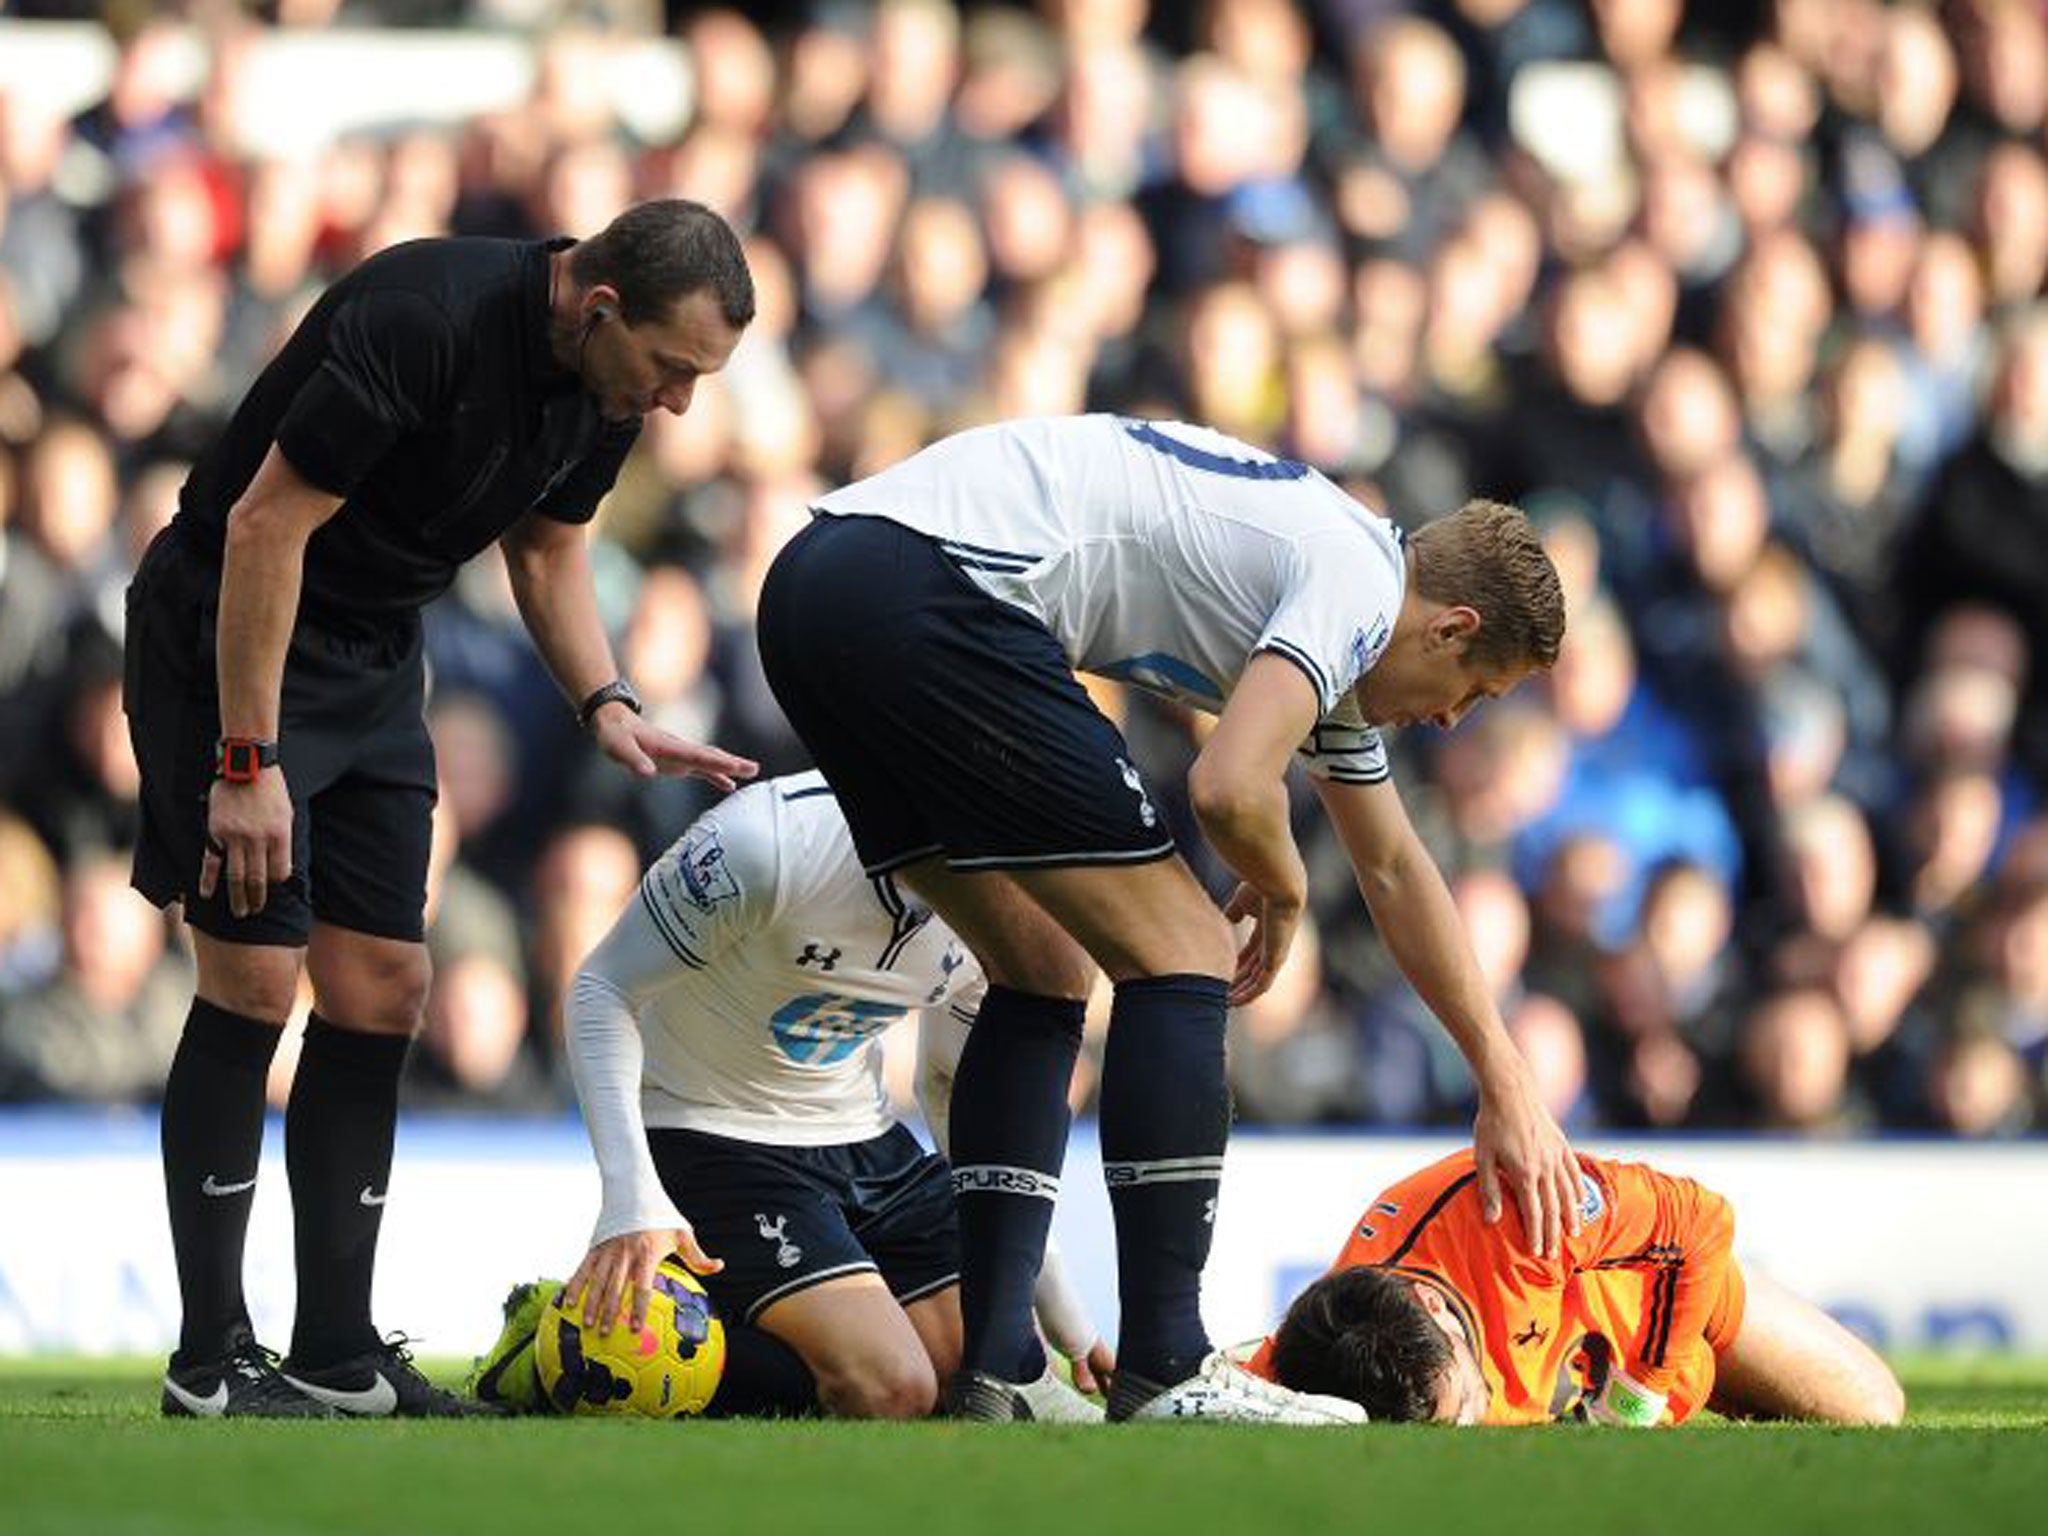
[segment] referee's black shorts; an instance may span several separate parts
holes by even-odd
[[[928,538],[883,518],[819,516],[784,548],[767,575],[756,620],[765,673],[778,701],[837,795],[866,871],[873,876],[937,854],[960,871],[1141,863],[1172,854],[1173,838],[1138,774],[1118,728],[1088,698],[1051,633],[1029,614],[982,591]]]
[[[156,538],[128,591],[124,702],[141,778],[141,824],[131,881],[156,906],[182,901],[187,922],[219,940],[240,943],[303,947],[315,921],[382,937],[417,942],[423,935],[425,887],[436,786],[433,751],[422,717],[424,674],[418,618],[408,614],[385,634],[341,635],[300,622],[291,638],[281,695],[279,749],[294,812],[291,877],[270,889],[264,909],[244,919],[232,916],[222,878],[209,899],[198,896],[214,750],[220,727],[215,649],[218,567],[185,548],[176,526]]]

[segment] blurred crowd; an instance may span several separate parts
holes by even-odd
[[[761,311],[733,364],[680,420],[657,414],[597,522],[599,584],[626,668],[660,723],[791,771],[805,761],[761,678],[749,621],[764,568],[820,489],[883,467],[951,429],[1000,416],[1099,410],[1194,419],[1311,463],[1409,527],[1480,493],[1519,500],[1542,525],[1570,596],[1571,630],[1555,674],[1444,734],[1422,728],[1395,742],[1396,782],[1447,875],[1499,1004],[1569,1129],[1731,1128],[1826,1136],[1885,1127],[1996,1137],[2042,1128],[2048,1022],[2048,30],[2031,0],[1809,0],[1684,6],[1680,0],[1201,0],[1056,0],[958,9],[939,0],[773,6],[302,3],[267,7],[286,23],[533,25],[539,64],[530,101],[447,130],[402,125],[288,159],[244,152],[242,66],[262,27],[234,7],[189,7],[212,51],[196,96],[168,88],[176,26],[148,7],[114,19],[121,50],[107,98],[71,120],[0,98],[0,1101],[148,1101],[159,1089],[190,995],[184,936],[125,886],[137,784],[120,705],[123,586],[196,455],[321,285],[379,247],[418,236],[591,233],[636,198],[687,195],[721,209],[745,235]],[[493,554],[427,615],[441,789],[429,932],[437,976],[407,1092],[415,1106],[554,1112],[570,1101],[558,1051],[560,993],[653,856],[708,802],[699,785],[636,782],[595,760],[531,650]],[[1232,1021],[1239,1118],[1272,1123],[1458,1124],[1473,1108],[1464,1068],[1378,943],[1343,860],[1305,792],[1298,809],[1314,909],[1279,986]],[[637,27],[671,32],[694,66],[694,110],[672,143],[633,139],[591,63]],[[1159,785],[1177,785],[1207,722],[1107,685],[1096,690]],[[1227,885],[1181,801],[1175,824],[1205,880]]]

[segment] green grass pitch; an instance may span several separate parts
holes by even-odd
[[[301,1533],[553,1533],[661,1531],[707,1536],[760,1532],[874,1536],[1028,1532],[1179,1536],[1195,1531],[1411,1536],[1448,1532],[1764,1536],[1966,1531],[1973,1536],[2048,1530],[2048,1362],[1917,1363],[1905,1371],[1913,1411],[1906,1429],[1882,1432],[1709,1423],[1662,1435],[1591,1430],[1455,1431],[1406,1427],[1314,1432],[1203,1426],[1100,1429],[1026,1426],[569,1422],[226,1424],[158,1419],[152,1364],[0,1359],[0,1530],[12,1536],[54,1533],[297,1536]]]

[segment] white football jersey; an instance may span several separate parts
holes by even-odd
[[[645,1051],[641,1096],[645,1124],[785,1145],[831,1145],[879,1136],[896,1121],[882,1079],[881,1035],[892,1024],[918,1010],[956,1008],[971,1022],[983,986],[972,954],[930,910],[887,877],[866,877],[832,792],[818,773],[806,773],[746,787],[707,812],[651,866],[607,949],[612,968],[640,973],[610,977],[634,1000]],[[641,942],[620,944],[643,920]]]
[[[1350,690],[1385,650],[1402,601],[1407,571],[1401,533],[1308,466],[1273,456],[1213,430],[1184,424],[1094,415],[1020,420],[964,431],[814,504],[819,513],[884,517],[931,537],[983,590],[1032,614],[1057,638],[1075,668],[1115,678],[1213,713],[1220,712],[1254,653],[1270,649],[1297,664],[1317,690],[1322,719],[1300,751],[1314,774],[1346,782],[1376,782],[1389,772],[1379,733],[1365,724]]]

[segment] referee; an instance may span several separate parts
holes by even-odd
[[[617,669],[597,611],[583,532],[652,409],[687,410],[698,378],[723,367],[754,312],[753,284],[735,234],[707,208],[673,199],[638,205],[583,242],[438,239],[403,244],[369,259],[326,291],[183,485],[177,517],[146,554],[128,594],[125,700],[143,785],[133,884],[158,906],[181,901],[197,949],[197,991],[163,1096],[162,1152],[184,1319],[161,1399],[168,1416],[452,1415],[462,1401],[433,1387],[370,1321],[371,1274],[392,1157],[399,1074],[429,986],[422,915],[436,771],[424,723],[420,608],[447,588],[464,560],[499,542],[526,629],[600,750],[634,774],[695,774],[726,790],[755,772],[755,764],[649,726]],[[286,1115],[286,1161],[294,1208],[298,1308],[285,1361],[255,1341],[241,1287],[242,1255],[261,1145],[266,1074],[304,969],[315,999]]]

